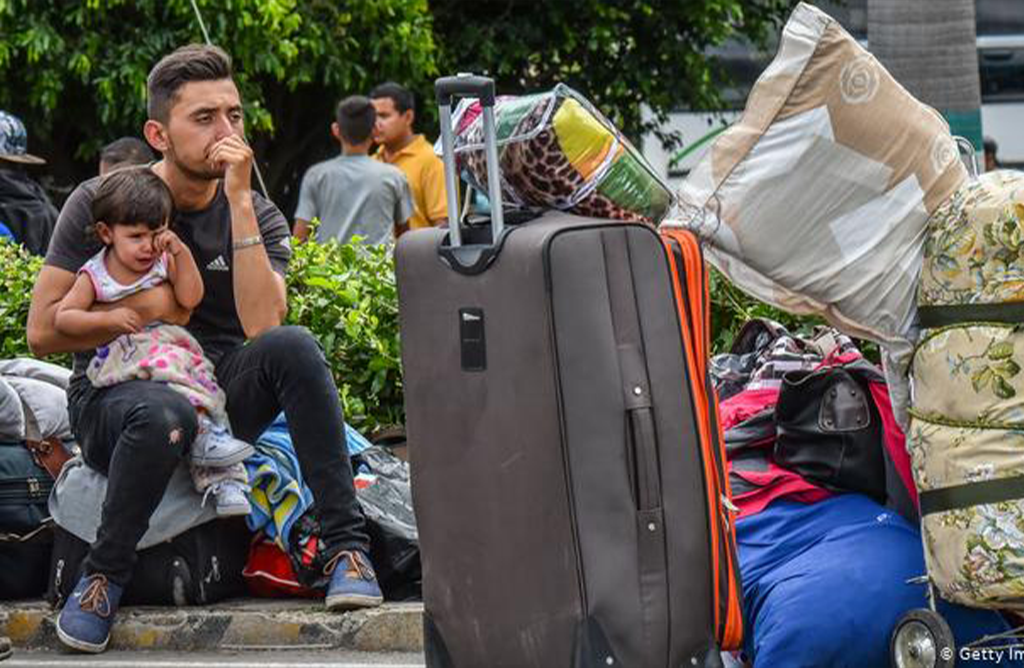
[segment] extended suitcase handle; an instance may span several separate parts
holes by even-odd
[[[460,265],[473,265],[481,271],[493,257],[504,228],[494,111],[495,99],[495,86],[492,78],[465,73],[461,73],[456,76],[443,77],[436,80],[435,89],[438,99],[440,114],[441,136],[449,221],[449,241],[453,259],[458,260]],[[488,174],[488,195],[490,203],[492,237],[488,252],[485,248],[466,249],[463,258],[456,249],[462,246],[462,233],[459,216],[457,183],[458,179],[455,162],[451,107],[453,99],[460,97],[479,97],[482,109],[486,161]]]
[[[435,85],[439,106],[450,106],[454,97],[475,97],[480,99],[482,106],[493,106],[495,102],[495,84],[492,78],[466,73],[461,73],[456,76],[443,77],[436,80]]]

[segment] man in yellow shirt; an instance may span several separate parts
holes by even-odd
[[[401,234],[407,230],[447,224],[447,206],[443,163],[423,135],[412,133],[415,115],[414,98],[410,90],[396,83],[388,82],[374,88],[370,94],[377,116],[373,139],[380,145],[374,157],[399,168],[405,174],[413,196],[414,212],[406,224],[396,227],[396,234]]]

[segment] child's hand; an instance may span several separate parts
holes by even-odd
[[[177,235],[172,231],[168,229],[157,235],[154,240],[154,245],[158,252],[167,253],[172,256],[176,256],[182,252],[187,250],[187,248]]]
[[[107,322],[111,329],[120,334],[138,333],[142,327],[142,322],[140,317],[134,310],[124,307],[120,307],[112,310],[106,313]]]

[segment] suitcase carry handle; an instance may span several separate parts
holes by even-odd
[[[445,254],[450,261],[454,260],[453,268],[466,270],[471,269],[474,274],[483,270],[496,254],[504,227],[494,110],[495,98],[495,86],[493,78],[461,73],[455,76],[443,77],[436,80],[435,89],[439,102],[442,148],[449,219],[449,252]],[[485,145],[485,152],[488,175],[488,194],[491,210],[491,243],[486,247],[464,248],[462,253],[458,250],[462,245],[462,231],[459,216],[456,163],[455,162],[451,107],[453,99],[460,97],[477,97],[481,102]]]

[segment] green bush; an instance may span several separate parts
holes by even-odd
[[[404,422],[404,414],[398,328],[398,302],[391,248],[386,246],[340,245],[334,241],[321,244],[310,241],[295,245],[288,276],[289,310],[287,323],[308,327],[321,343],[334,376],[343,402],[346,419],[363,433],[371,433],[379,428]]]
[[[42,258],[30,254],[21,246],[12,242],[3,236],[0,240],[0,359],[31,356],[27,343],[26,330],[29,309],[33,287],[42,264]],[[70,355],[56,355],[46,358],[52,362],[70,367]]]

